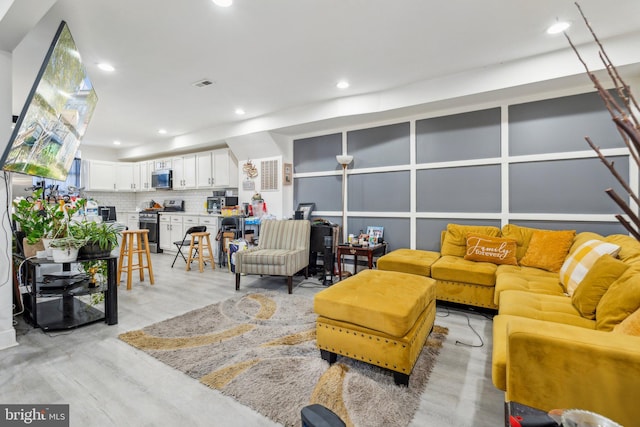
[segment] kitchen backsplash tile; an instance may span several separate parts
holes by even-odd
[[[89,191],[85,192],[85,196],[94,199],[99,205],[116,206],[116,212],[131,212],[135,211],[140,207],[142,203],[147,203],[153,200],[161,204],[164,200],[171,199],[183,199],[185,203],[185,212],[202,213],[206,212],[205,204],[206,198],[212,194],[212,189],[206,190],[198,190],[178,191],[174,190],[130,193],[126,192],[93,192]]]

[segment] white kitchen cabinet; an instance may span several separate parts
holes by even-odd
[[[128,213],[126,219],[126,224],[129,230],[138,230],[139,228],[139,214],[137,213]]]
[[[196,179],[196,184],[197,188],[209,188],[213,187],[214,183],[213,170],[213,152],[205,152],[201,153],[196,153],[196,166],[197,170]]]
[[[207,227],[207,232],[210,233],[210,239],[213,251],[214,259],[217,260],[219,251],[219,242],[215,240],[218,230],[218,217],[210,216],[200,216],[198,224],[203,225]]]
[[[219,149],[213,151],[213,165],[214,187],[238,187],[238,166],[237,161],[229,149]]]
[[[199,153],[196,155],[197,163],[197,175],[196,184],[198,188],[227,187],[238,187],[238,170],[237,161],[231,153],[229,149],[219,149],[208,152]]]
[[[116,167],[117,163],[104,161],[89,160],[88,163],[87,180],[83,184],[86,190],[93,191],[114,191],[116,187],[115,174],[116,176]]]
[[[172,160],[170,159],[157,159],[151,162],[153,162],[153,169],[151,170],[158,170],[171,169],[172,167]]]
[[[138,176],[139,184],[136,191],[155,191],[151,184],[152,180],[151,176],[154,169],[154,161],[144,161],[136,163],[139,171]]]
[[[175,252],[176,248],[173,242],[182,240],[184,236],[183,223],[183,219],[182,215],[174,215],[160,214],[160,248],[164,250]]]
[[[171,162],[173,174],[173,189],[178,189],[176,190],[185,189],[196,188],[196,155],[188,155],[190,156],[177,157],[172,159]]]
[[[115,171],[116,177],[115,175],[116,189],[118,191],[135,191],[134,174],[134,164],[121,162],[116,164]]]
[[[199,216],[194,216],[186,215],[182,217],[182,221],[183,227],[185,231],[190,227],[199,225]]]

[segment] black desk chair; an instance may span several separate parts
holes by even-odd
[[[171,268],[173,268],[176,261],[180,254],[187,264],[187,259],[183,253],[181,249],[185,246],[189,247],[192,240],[187,238],[190,234],[198,232],[206,232],[206,226],[193,226],[186,230],[185,234],[182,240],[173,242],[177,248],[177,252],[172,264]],[[196,251],[197,254],[197,248]]]
[[[219,265],[221,268],[226,265],[226,246],[227,240],[232,240],[237,239],[241,237],[241,225],[239,221],[243,220],[243,218],[235,217],[225,217],[221,220],[219,232],[220,233],[219,246],[219,253],[218,251],[219,259]],[[230,233],[234,233],[232,237]]]

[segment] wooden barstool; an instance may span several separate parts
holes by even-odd
[[[140,230],[127,230],[122,232],[122,240],[118,265],[118,282],[120,282],[122,272],[127,271],[127,290],[131,290],[132,276],[133,270],[139,270],[140,281],[144,281],[144,269],[148,269],[149,273],[150,283],[152,286],[154,283],[153,273],[149,247],[148,237],[149,229],[142,229]],[[146,266],[143,261],[143,254],[146,254]],[[137,255],[137,263],[134,263],[135,255]],[[124,257],[127,257],[127,262],[124,264]]]
[[[212,248],[210,241],[210,232],[196,232],[191,234],[191,238],[189,250],[189,254],[187,262],[186,269],[188,272],[190,269],[191,263],[194,258],[194,250],[196,251],[199,264],[199,271],[203,273],[204,267],[204,261],[210,261],[211,263],[212,269],[215,269],[215,263]],[[205,250],[207,250],[207,254],[205,254]]]

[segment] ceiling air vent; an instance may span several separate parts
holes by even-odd
[[[214,83],[214,82],[208,79],[203,79],[192,83],[193,86],[198,87],[204,87],[215,84]]]

